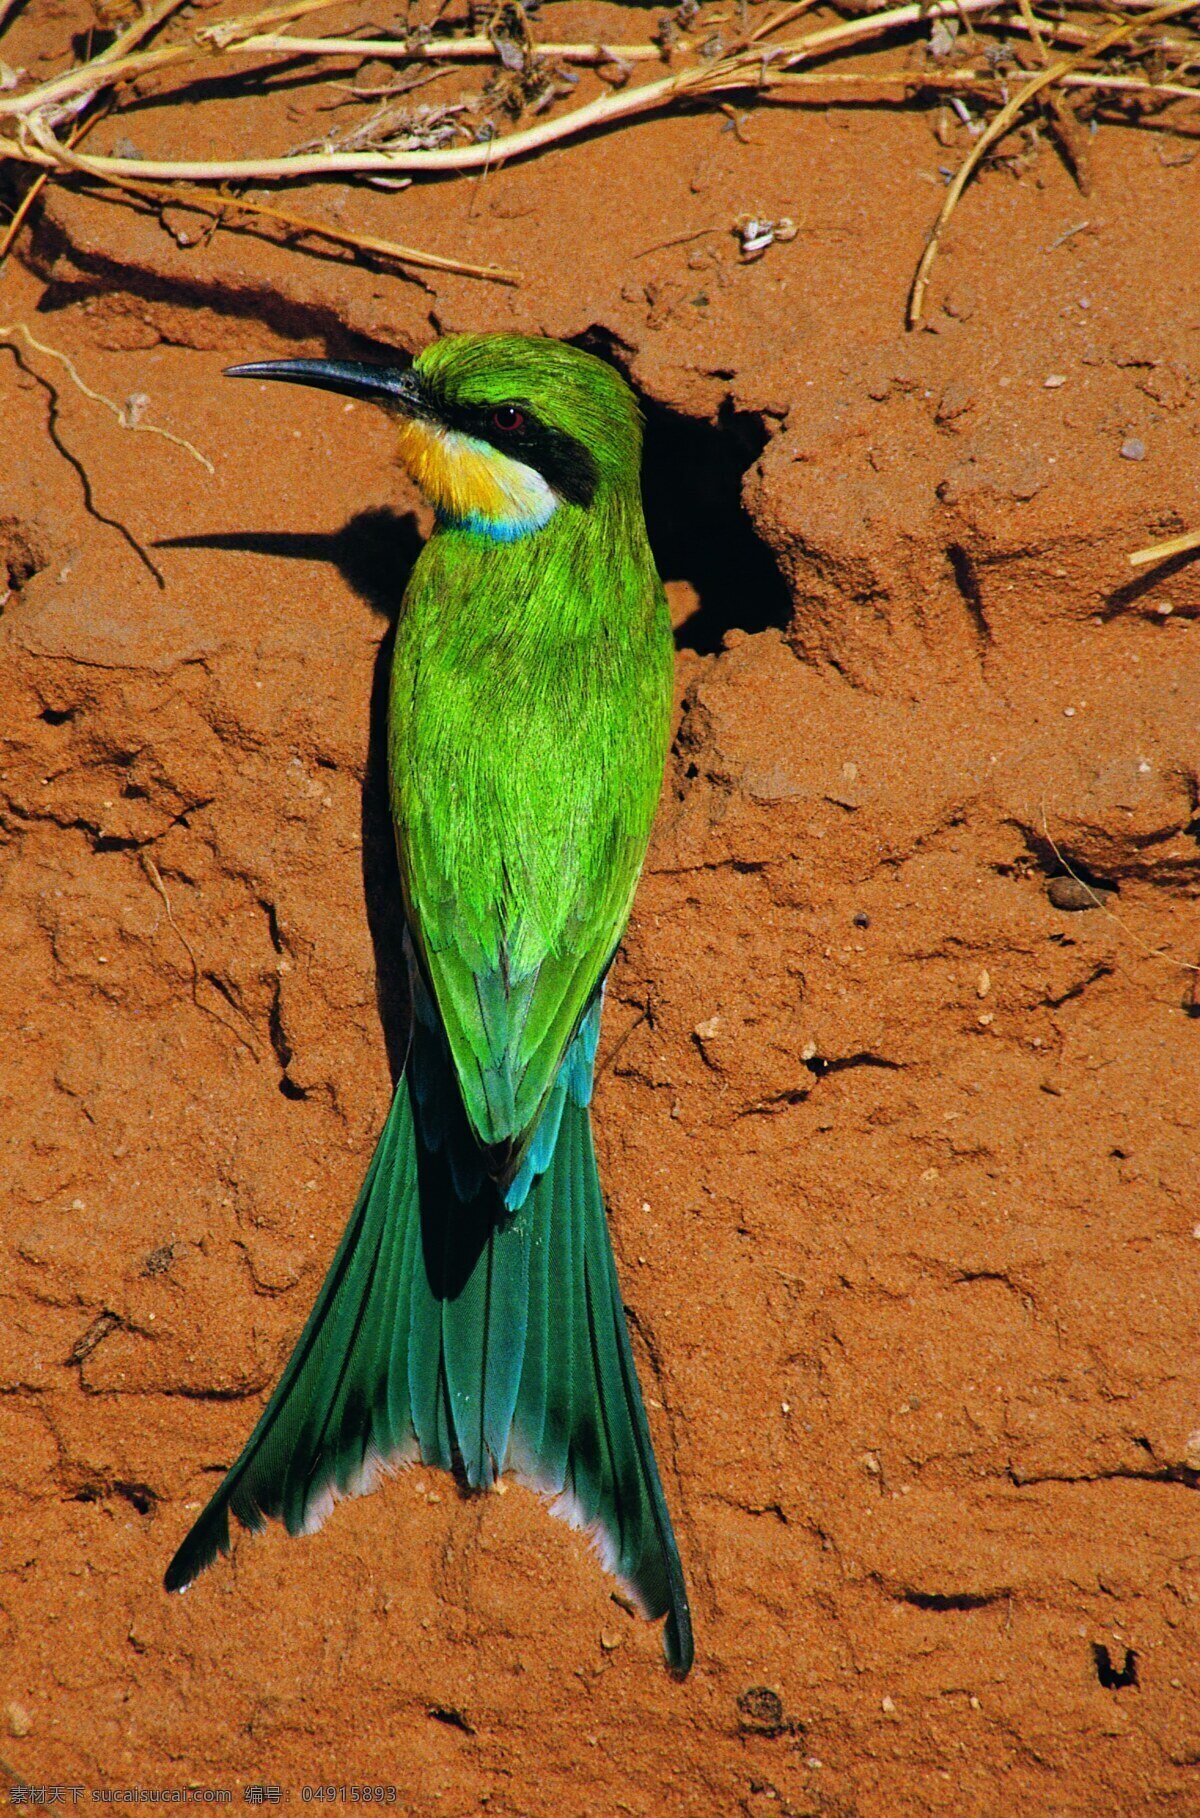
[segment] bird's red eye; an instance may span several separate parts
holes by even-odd
[[[516,405],[506,404],[498,407],[493,411],[492,422],[497,429],[510,433],[523,427],[525,420],[524,414]]]

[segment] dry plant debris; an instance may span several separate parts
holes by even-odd
[[[107,47],[44,82],[5,67],[0,93],[0,158],[37,173],[0,245],[3,258],[38,186],[48,180],[102,182],[148,196],[148,186],[468,174],[672,106],[739,94],[778,101],[889,100],[939,109],[939,136],[965,129],[969,144],[939,211],[909,294],[908,322],[917,327],[941,235],[971,178],[1013,129],[1046,127],[1085,194],[1091,185],[1088,121],[1097,117],[1190,132],[1195,128],[1200,34],[1192,20],[1200,0],[1181,0],[1148,9],[1144,0],[1127,0],[1103,9],[1093,0],[1064,0],[1053,17],[1036,14],[1031,0],[922,0],[869,12],[846,0],[850,16],[795,36],[778,36],[816,1],[799,0],[726,39],[736,16],[687,3],[664,17],[650,42],[537,42],[519,0],[505,0],[466,30],[424,26],[402,37],[371,35],[369,20],[348,36],[303,36],[288,30],[334,1],[300,0],[209,24],[180,16],[181,0],[161,0],[117,31]],[[189,83],[224,65],[245,81],[244,108],[251,121],[264,74],[284,58],[334,95],[333,107],[376,102],[363,116],[281,156],[214,159],[97,156],[76,148],[101,111],[119,110],[137,79],[168,73],[185,77],[166,99],[185,127]],[[514,284],[518,275],[336,229],[223,195],[216,219],[266,217],[303,236],[320,235],[362,255]],[[469,61],[496,65],[481,91],[427,106],[401,100],[414,83],[359,88],[334,78],[345,62],[426,66],[430,81]],[[893,49],[895,68],[833,68],[864,50]],[[592,66],[608,91],[555,112],[574,97],[581,67]],[[647,64],[669,65],[667,74],[635,80]]]

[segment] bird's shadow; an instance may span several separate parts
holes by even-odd
[[[308,561],[325,561],[335,566],[351,589],[388,623],[375,660],[369,706],[368,747],[360,810],[362,882],[375,963],[377,1004],[393,1083],[400,1077],[407,1050],[412,1019],[403,942],[403,908],[389,798],[387,751],[387,704],[392,652],[401,601],[413,566],[424,543],[415,516],[377,507],[355,514],[338,531],[327,533],[232,531],[160,540],[155,547],[230,550]]]

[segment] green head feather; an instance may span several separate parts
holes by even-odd
[[[642,433],[641,416],[633,393],[615,369],[593,355],[553,339],[501,334],[447,336],[429,345],[413,365],[432,402],[453,426],[456,418],[480,431],[493,446],[520,459],[523,431],[535,436],[539,428],[560,444],[572,443],[595,468],[597,482],[635,487],[639,481]],[[525,417],[525,424],[508,433],[493,420],[495,412],[514,407]]]

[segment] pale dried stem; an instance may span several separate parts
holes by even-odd
[[[770,90],[800,87],[818,90],[830,87],[849,86],[866,88],[896,86],[910,89],[995,91],[1000,88],[1000,78],[989,71],[962,70],[951,72],[826,72],[782,73],[767,78]],[[1200,100],[1200,86],[1156,82],[1134,77],[1111,77],[1087,72],[1064,75],[1060,84],[1063,88],[1141,94],[1147,97]]]
[[[1114,27],[1096,37],[1091,44],[1040,71],[995,115],[964,159],[948,189],[916,273],[909,301],[908,324],[911,329],[920,324],[929,276],[939,248],[941,237],[967,184],[989,149],[1007,133],[1029,102],[1041,92],[1077,68],[1080,63],[1095,58],[1138,31],[1195,9],[1200,0],[1172,0],[1172,3]]]
[[[487,37],[450,38],[414,43],[403,39],[299,38],[283,34],[257,34],[230,47],[239,51],[296,54],[315,57],[448,62],[496,59],[498,53],[494,41]],[[662,46],[651,43],[608,46],[598,41],[590,43],[538,43],[533,47],[537,57],[563,62],[589,64],[663,62]]]
[[[205,190],[192,188],[182,192],[129,178],[108,176],[103,181],[124,192],[159,202],[194,208],[220,219],[230,214],[269,219],[294,232],[315,236],[361,251],[390,258],[401,264],[512,285],[521,283],[521,273],[510,269],[478,265],[412,248],[385,239],[358,233],[264,204]]]
[[[1041,62],[1045,65],[1048,61],[1048,52],[1038,23],[1033,14],[1030,0],[1018,0],[1022,21],[1034,44]]]
[[[818,0],[796,0],[795,4],[786,6],[783,11],[759,25],[749,36],[748,43],[753,44],[760,42],[785,24],[789,23],[816,4]]]
[[[1200,966],[1177,959],[1160,948],[1152,946],[1108,907],[1104,899],[1075,871],[1049,831],[1045,802],[1041,806],[1043,834],[1052,852],[1065,871],[1092,899],[1092,906],[1100,910],[1111,921],[1148,957],[1162,962],[1172,969],[1195,975],[1200,973]]]
[[[1193,550],[1200,550],[1200,529],[1143,548],[1128,555],[1127,560],[1130,565],[1136,567],[1152,564],[1157,564]]]
[[[158,4],[151,7],[131,23],[115,37],[112,44],[91,59],[92,65],[104,65],[118,61],[132,52],[161,26],[183,4],[185,0],[159,0]]]
[[[168,923],[187,953],[192,968],[191,995],[196,1008],[208,1015],[232,1033],[251,1053],[257,1063],[261,1060],[258,1047],[222,1015],[200,1001],[199,986],[203,976],[194,948],[175,918],[170,898],[160,871],[149,854],[143,851],[139,856],[144,871],[164,903]],[[248,1014],[237,1005],[232,1005],[250,1030],[254,1032],[254,1025]]]
[[[745,49],[707,65],[691,67],[637,87],[602,96],[563,115],[481,144],[404,152],[335,152],[251,160],[139,160],[138,175],[150,181],[262,181],[354,173],[476,170],[562,142],[587,131],[656,110],[687,94],[709,94],[768,84],[771,73],[916,23],[994,9],[997,0],[936,0],[932,6],[913,0],[886,12],[824,28],[782,44]],[[62,165],[61,146],[38,117],[29,94],[7,105],[0,101],[0,113],[23,112],[28,130],[37,143],[0,141],[0,153],[38,164]],[[128,161],[97,157],[82,159],[78,165],[97,175],[126,175]],[[45,86],[52,99],[61,99],[68,76]],[[170,49],[146,53],[147,58],[169,59],[173,53]],[[1177,12],[1198,0],[1178,0]]]
[[[29,346],[62,365],[73,383],[83,395],[107,409],[124,429],[157,435],[188,452],[210,475],[214,473],[213,464],[189,441],[159,426],[132,421],[127,411],[113,400],[89,387],[83,380],[70,357],[35,337],[22,321],[9,325],[0,325],[0,337],[11,338],[19,336]]]
[[[421,150],[361,150],[235,160],[138,159],[137,178],[161,182],[265,181],[371,173],[465,172],[486,169],[598,128],[659,110],[678,99],[743,89],[777,87],[794,66],[919,23],[995,11],[996,0],[914,0],[881,13],[846,21],[779,44],[745,45],[711,63],[691,66],[635,88],[605,95],[564,114],[486,142]],[[303,1],[198,33],[188,43],[92,63],[0,104],[0,115],[19,115],[19,140],[0,140],[0,154],[48,169],[73,168],[116,181],[129,180],[129,160],[68,154],[51,130],[42,111],[83,88],[96,92],[98,74],[104,84],[199,57],[245,54],[295,54],[304,47],[339,45],[340,52],[365,58],[378,54],[380,40],[304,40],[254,35],[250,29],[268,19],[296,18],[325,4],[327,0]],[[1140,0],[1125,0],[1140,13],[1040,72],[1002,111],[981,136],[952,185],[918,273],[910,304],[910,321],[917,321],[939,235],[980,159],[1040,89],[1055,81],[1077,86],[1123,87],[1165,98],[1188,98],[1196,92],[1182,85],[1143,82],[1131,77],[1088,80],[1071,72],[1141,27],[1190,11],[1200,0],[1179,0],[1143,13]],[[397,47],[395,52],[420,61],[455,55],[497,54],[490,39],[464,39]],[[585,61],[615,54],[627,59],[660,55],[659,46],[605,46],[581,44],[535,47],[545,54]],[[1009,15],[1009,27],[1052,36],[1055,25]],[[763,29],[775,29],[797,9],[788,9]]]

